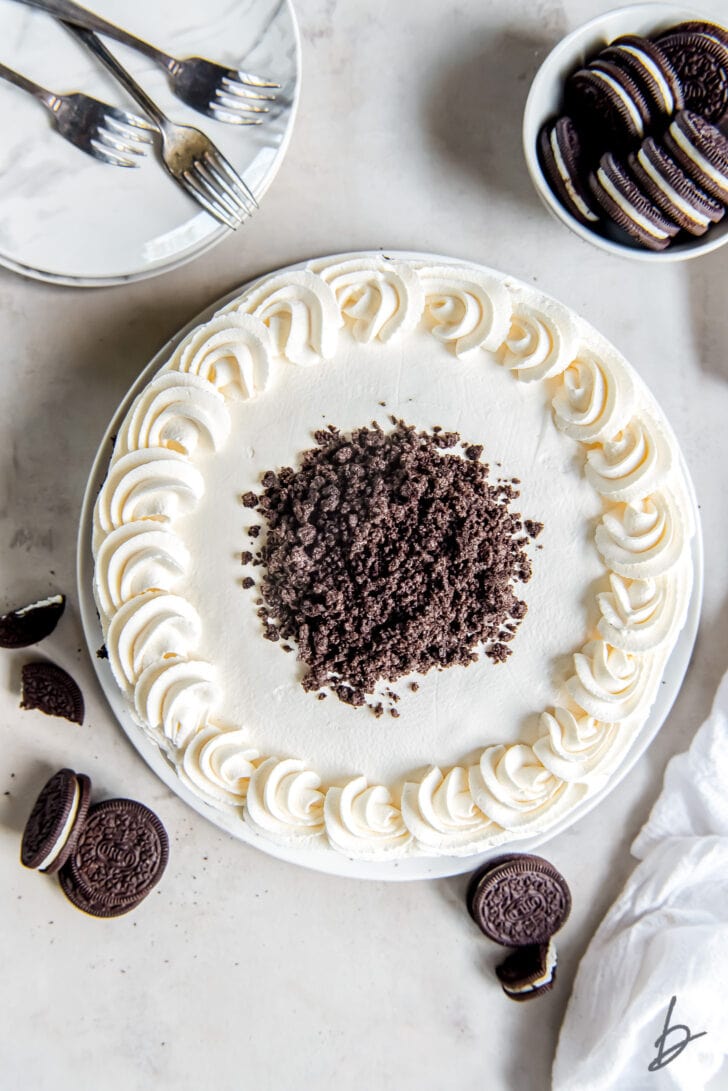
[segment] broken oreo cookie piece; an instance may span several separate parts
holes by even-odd
[[[545,943],[528,945],[516,949],[500,964],[496,968],[496,974],[506,995],[517,1002],[535,998],[552,989],[555,982],[557,969],[557,956],[555,944],[550,940]]]
[[[52,633],[65,609],[65,595],[59,594],[16,609],[0,616],[0,648],[15,649],[27,647],[39,642]]]
[[[49,715],[65,718],[79,725],[83,723],[84,713],[84,700],[80,688],[71,676],[59,666],[48,661],[34,661],[24,665],[22,669],[22,679],[21,708],[25,710],[37,710]]]

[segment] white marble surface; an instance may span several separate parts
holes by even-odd
[[[446,1088],[534,1091],[547,1087],[558,1029],[578,958],[632,866],[628,848],[657,794],[667,759],[686,745],[707,710],[726,663],[728,509],[724,479],[728,409],[728,248],[693,263],[656,268],[612,258],[580,241],[547,215],[529,186],[520,151],[520,114],[531,76],[551,42],[609,4],[597,0],[477,2],[299,0],[305,74],[299,119],[287,158],[257,217],[240,233],[192,264],[151,281],[94,291],[49,287],[0,272],[4,383],[0,409],[0,597],[8,607],[59,588],[71,594],[70,608],[55,634],[38,650],[71,669],[84,687],[88,712],[83,729],[16,708],[22,652],[0,655],[0,853],[3,984],[0,1002],[0,1087],[11,1089],[187,1089],[295,1091],[309,1087],[435,1091]],[[607,802],[543,850],[568,877],[575,898],[572,917],[560,938],[559,983],[551,995],[530,1006],[504,999],[491,972],[499,953],[477,932],[462,909],[463,879],[390,886],[330,878],[277,862],[227,838],[184,807],[142,764],[110,717],[82,645],[74,589],[75,530],[85,478],[104,425],[133,377],[168,336],[217,296],[257,273],[317,254],[378,246],[432,250],[484,262],[536,283],[579,311],[619,345],[648,382],[676,428],[697,486],[706,543],[706,603],[694,661],[673,712],[650,750]],[[93,921],[70,908],[52,879],[24,871],[17,862],[19,835],[36,790],[61,763],[90,773],[97,797],[128,794],[157,809],[172,835],[172,858],[163,882],[138,911],[115,921]],[[719,18],[726,4],[704,0],[705,12]]]

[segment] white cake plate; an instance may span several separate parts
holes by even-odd
[[[0,264],[32,278],[75,286],[102,286],[149,277],[184,264],[224,239],[232,232],[205,212],[168,176],[154,151],[150,151],[137,170],[109,166],[80,151],[57,134],[45,110],[30,95],[0,81]],[[172,95],[164,73],[152,61],[126,47],[110,42],[115,54],[173,120],[198,127],[208,134],[238,171],[260,203],[280,167],[292,133],[300,87],[300,42],[291,0],[111,0],[94,0],[93,10],[179,58],[196,55],[264,75],[281,85],[262,124],[241,126],[222,123],[193,110]],[[136,113],[138,108],[95,58],[53,17],[10,0],[0,0],[0,38],[8,64],[42,85],[59,93],[79,90]]]
[[[93,465],[83,501],[77,549],[77,571],[79,602],[85,638],[100,684],[118,722],[144,760],[177,796],[220,829],[274,857],[322,872],[352,878],[395,881],[440,878],[472,871],[487,859],[508,851],[531,852],[574,824],[614,790],[646,750],[667,717],[678,694],[688,668],[698,628],[703,592],[703,547],[701,526],[695,491],[683,458],[683,468],[690,491],[696,529],[691,545],[694,572],[693,587],[686,620],[669,659],[651,713],[619,768],[612,774],[605,788],[578,805],[548,831],[467,857],[436,857],[416,856],[381,862],[356,861],[328,848],[299,850],[282,846],[256,834],[234,814],[218,810],[187,789],[156,745],[149,740],[131,717],[107,661],[95,655],[104,640],[92,592],[93,562],[91,547],[94,503],[105,477],[115,435],[134,398],[171,355],[176,347],[191,330],[211,317],[213,313],[239,295],[245,286],[240,286],[196,316],[155,355],[128,392],[106,430]],[[439,255],[390,251],[384,255],[391,258],[432,260],[458,264],[457,260]],[[288,269],[300,269],[307,263],[299,263]]]

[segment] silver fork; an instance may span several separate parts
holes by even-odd
[[[208,137],[196,128],[173,123],[93,32],[71,24],[63,24],[84,43],[94,55],[98,57],[156,125],[162,139],[162,161],[169,174],[207,211],[221,222],[234,229],[241,225],[258,206],[252,193],[231,165]]]
[[[137,157],[144,156],[149,146],[154,128],[143,119],[81,93],[59,94],[52,92],[12,69],[0,63],[0,77],[29,93],[47,109],[59,134],[77,147],[105,163],[122,167],[138,167]]]
[[[220,121],[235,124],[260,124],[263,118],[256,116],[269,112],[265,102],[273,101],[276,96],[263,94],[258,89],[273,89],[280,86],[252,73],[227,67],[200,57],[177,59],[70,0],[18,0],[26,5],[43,10],[65,21],[105,35],[137,50],[153,60],[167,72],[173,93],[191,107]]]

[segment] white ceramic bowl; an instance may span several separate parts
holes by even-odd
[[[625,34],[639,34],[647,36],[683,21],[696,19],[711,22],[716,20],[690,9],[662,3],[643,3],[620,8],[598,16],[574,31],[561,40],[545,59],[534,78],[525,107],[523,123],[523,142],[525,158],[532,181],[542,201],[553,215],[583,239],[613,254],[650,262],[667,262],[685,260],[710,252],[728,242],[728,212],[721,222],[711,226],[703,237],[681,239],[662,251],[657,252],[616,241],[582,225],[561,204],[550,188],[538,161],[537,148],[538,135],[544,122],[560,113],[566,77],[616,38]]]

